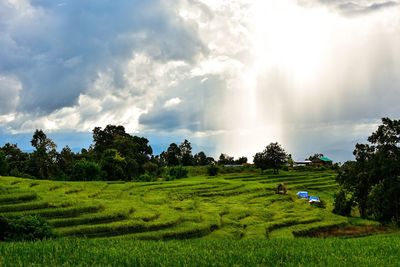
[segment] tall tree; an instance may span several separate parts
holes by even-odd
[[[74,166],[75,160],[75,155],[69,147],[68,145],[66,146],[65,146],[57,156],[57,164],[59,168],[64,175],[69,176],[72,174]]]
[[[118,179],[125,179],[130,180],[145,172],[143,165],[149,162],[152,154],[152,149],[147,139],[143,137],[133,136],[125,132],[125,128],[122,126],[108,125],[103,129],[97,126],[93,131],[93,153],[97,162],[101,164],[103,169],[107,169],[106,173],[110,174],[106,176],[113,179],[117,176],[121,177]],[[111,164],[106,163],[107,160],[110,160],[116,164],[118,171],[122,170],[122,174],[114,175],[111,171]],[[123,158],[123,163],[118,159]],[[118,153],[114,155],[111,151]],[[119,155],[120,157],[114,156]]]
[[[49,138],[47,136],[42,130],[36,130],[33,135],[31,143],[35,150],[32,155],[31,161],[32,163],[33,171],[33,175],[41,179],[45,179],[52,178],[52,176],[55,172],[56,165],[55,165],[57,153],[56,150],[56,144]]]
[[[194,155],[194,164],[198,166],[205,166],[209,164],[209,162],[208,162],[206,154],[202,151]]]
[[[7,162],[8,170],[8,174],[13,175],[19,175],[24,173],[28,173],[28,163],[29,157],[28,153],[23,152],[18,148],[17,144],[14,144],[6,143],[1,149],[5,155],[6,160]]]
[[[7,175],[8,173],[8,165],[5,153],[0,149],[0,175]]]
[[[370,144],[357,144],[353,153],[356,160],[345,164],[341,167],[337,180],[345,193],[350,195],[354,202],[358,207],[362,217],[372,216],[381,221],[389,221],[393,220],[400,224],[400,125],[400,120],[392,120],[388,118],[383,118],[382,123],[375,132],[374,131],[368,139]],[[339,210],[340,201],[336,200],[337,205],[336,210]]]
[[[279,168],[285,163],[286,163],[288,156],[284,149],[281,146],[281,145],[276,142],[274,143],[270,143],[262,152],[256,153],[253,160],[256,167],[261,169],[264,170],[268,168],[272,168],[274,172],[275,173],[279,173]]]
[[[221,152],[218,162],[218,164],[225,165],[231,165],[235,163],[234,160],[234,158],[226,154],[222,153]]]
[[[180,165],[181,157],[181,150],[177,144],[175,143],[171,143],[167,149],[166,153],[164,154],[166,163],[169,166],[175,166]]]
[[[187,140],[185,139],[179,146],[179,148],[181,152],[181,164],[184,166],[192,166],[193,164],[193,159],[191,143]]]

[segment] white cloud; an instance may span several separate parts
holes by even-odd
[[[172,98],[168,100],[164,103],[164,107],[166,108],[170,108],[178,105],[182,102],[180,98],[178,97],[174,97],[176,98]]]

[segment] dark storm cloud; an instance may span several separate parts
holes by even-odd
[[[394,7],[399,5],[399,3],[395,1],[373,1],[357,0],[352,1],[344,0],[299,0],[299,3],[306,6],[325,5],[346,16],[354,16],[372,13],[386,8]]]
[[[113,68],[114,78],[114,85],[117,89],[125,85],[123,74],[124,64],[131,58],[133,53],[145,53],[157,61],[177,60],[190,61],[200,53],[206,51],[196,35],[196,30],[182,23],[177,17],[172,8],[168,8],[158,1],[123,0],[117,2],[109,0],[69,1],[32,0],[30,4],[18,6],[2,1],[0,5],[0,75],[12,75],[22,83],[22,89],[19,110],[25,112],[39,111],[48,112],[74,104],[77,98],[97,77],[98,72]]]

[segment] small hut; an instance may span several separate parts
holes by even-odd
[[[276,193],[279,194],[285,195],[287,192],[287,188],[285,184],[284,183],[280,183],[280,185],[279,183],[276,189]]]

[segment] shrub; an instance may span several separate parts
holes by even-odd
[[[281,183],[277,185],[276,190],[276,194],[281,194],[285,195],[287,192],[287,186],[283,183]]]
[[[326,206],[326,204],[324,200],[320,200],[319,202],[312,202],[311,205],[312,205],[319,208],[325,208]]]
[[[22,216],[15,218],[8,218],[1,216],[0,219],[0,240],[11,241],[36,240],[41,239],[50,238],[55,236],[51,227],[44,219],[38,216],[28,215],[26,216]]]
[[[218,167],[214,165],[209,165],[207,169],[208,176],[216,176],[218,173]]]
[[[334,206],[333,213],[345,216],[349,216],[351,212],[353,204],[353,200],[352,199],[348,199],[345,192],[342,190],[339,191],[339,192],[334,195]]]
[[[81,180],[86,181],[97,180],[101,180],[101,171],[100,167],[97,163],[89,161],[83,160],[79,160],[81,161],[76,162],[74,166],[72,175],[71,176],[72,180]]]
[[[150,182],[154,180],[154,176],[151,175],[147,173],[141,175],[136,179],[139,181]]]
[[[188,177],[188,171],[184,168],[181,166],[176,166],[178,167],[173,167],[169,168],[168,175],[168,180],[172,180],[184,178]]]
[[[143,164],[143,168],[145,172],[151,176],[156,177],[154,176],[160,175],[160,170],[159,166],[155,163],[151,162],[147,162]]]

